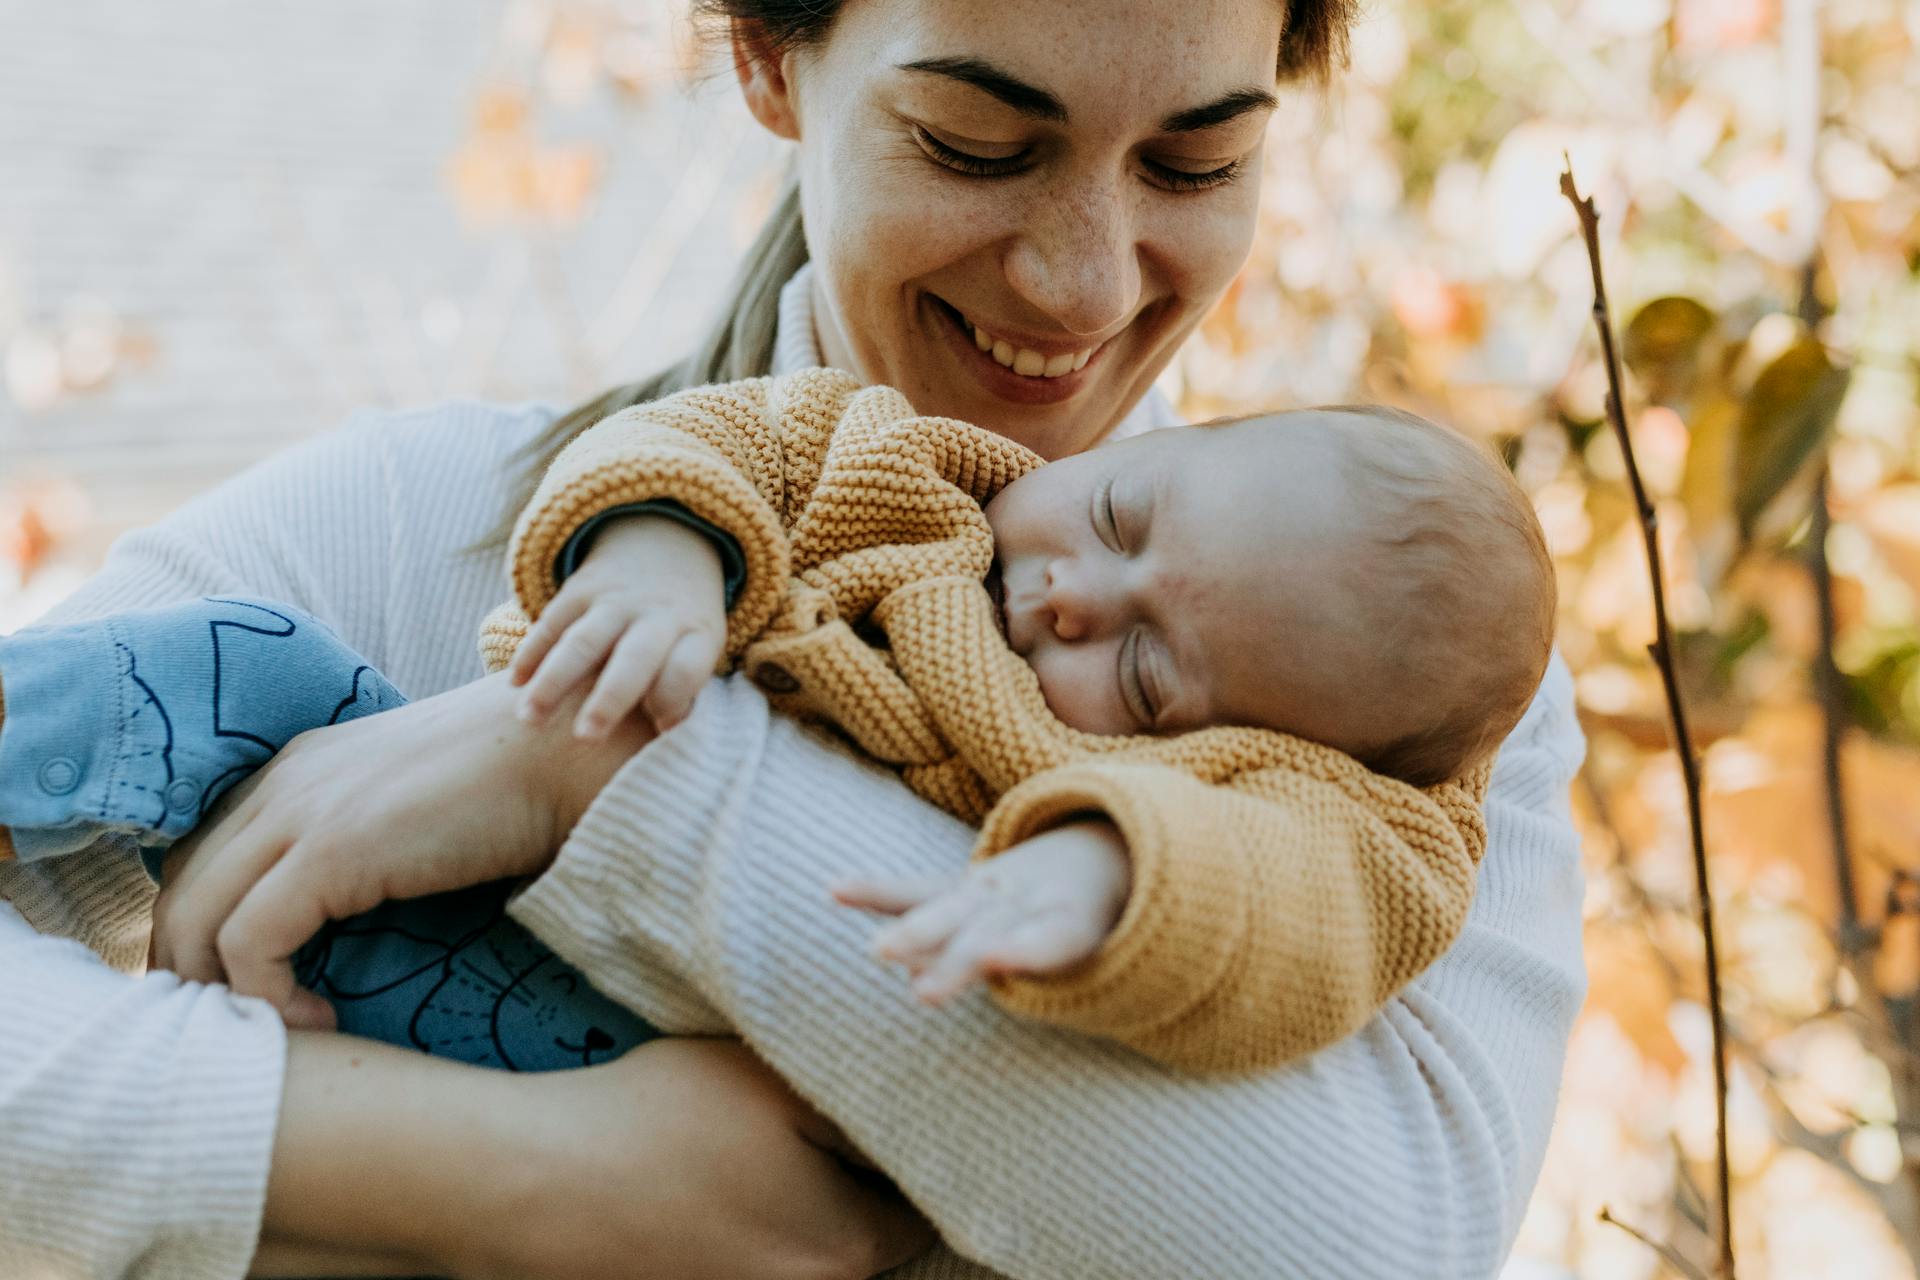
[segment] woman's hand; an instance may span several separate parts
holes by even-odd
[[[864,1280],[924,1252],[936,1239],[927,1223],[882,1177],[851,1171],[840,1155],[858,1159],[836,1127],[813,1111],[768,1067],[736,1040],[657,1040],[604,1067],[521,1078],[536,1099],[512,1112],[524,1137],[513,1146],[526,1154],[518,1167],[499,1162],[513,1182],[512,1199],[490,1218],[493,1230],[475,1233],[479,1214],[452,1211],[453,1252],[436,1254],[460,1280],[569,1280],[656,1275],[692,1280]]]
[[[193,980],[226,982],[238,993],[266,998],[295,1026],[329,1027],[333,1017],[324,1000],[296,988],[289,957],[328,921],[349,918],[390,899],[414,897],[541,871],[600,788],[646,740],[647,728],[632,719],[605,741],[580,742],[561,728],[526,726],[513,715],[514,692],[504,676],[495,676],[389,712],[301,734],[261,771],[222,800],[206,823],[172,851],[154,915],[153,963]]]
[[[599,1280],[650,1274],[695,1280],[862,1280],[917,1255],[935,1239],[923,1219],[877,1178],[851,1172],[835,1155],[845,1141],[745,1047],[731,1040],[662,1040],[649,1043],[611,1064],[573,1071],[522,1076],[450,1063],[347,1036],[294,1035],[255,1275],[285,1274],[310,1258],[357,1273],[374,1260],[387,1259],[387,1274],[432,1274],[467,1280]]]

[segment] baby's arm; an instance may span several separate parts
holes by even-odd
[[[1089,819],[1071,822],[1025,840],[986,862],[976,862],[958,876],[882,877],[846,881],[834,886],[834,895],[842,904],[904,917],[874,936],[871,947],[876,957],[905,964],[913,976],[913,991],[928,1004],[939,1004],[977,982],[1002,974],[1044,975],[1064,971],[1096,954],[1118,921],[1131,891],[1131,871],[1124,838],[1109,821]]]
[[[1091,761],[1041,773],[1007,794],[987,820],[974,864],[961,882],[875,939],[915,967],[935,993],[984,975],[1001,1005],[1023,1016],[1118,1040],[1172,1067],[1200,1071],[1266,1070],[1345,1038],[1444,952],[1464,924],[1485,832],[1477,809],[1488,771],[1426,792],[1371,773],[1339,752],[1299,742],[1295,760],[1211,785],[1183,771],[1145,762]],[[1091,948],[1076,946],[1065,963],[1031,964],[1004,939],[984,948],[947,926],[952,915],[975,922],[982,935],[1003,935],[1000,912],[986,908],[978,879],[1003,858],[1023,859],[1065,821],[1064,831],[1117,830],[1129,861],[1131,886],[1116,922]],[[1105,909],[1095,877],[1080,878],[1078,911]],[[1103,813],[1112,825],[1074,820]],[[869,896],[855,905],[886,906]]]
[[[731,663],[772,618],[787,590],[792,554],[787,532],[804,508],[840,404],[858,385],[845,374],[815,370],[786,380],[758,379],[695,389],[615,414],[586,431],[560,453],[517,523],[508,564],[516,598],[483,623],[481,648],[490,671],[511,665],[515,682],[530,682],[522,713],[537,718],[605,663],[605,670],[576,727],[585,735],[602,732],[634,705],[643,703],[659,729],[677,721],[722,658]]]
[[[601,738],[636,708],[643,708],[656,733],[682,721],[721,657],[727,631],[721,556],[709,536],[661,515],[620,516],[600,531],[579,569],[571,574],[520,643],[509,665],[512,682],[527,686],[520,705],[522,718],[539,722],[575,688],[599,673],[574,725],[579,737]]]

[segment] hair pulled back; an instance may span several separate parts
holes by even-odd
[[[517,459],[525,468],[512,505],[492,534],[475,550],[504,547],[520,509],[530,500],[543,473],[564,444],[608,415],[695,386],[762,376],[771,371],[780,290],[808,258],[797,181],[790,178],[727,291],[727,300],[709,331],[688,356],[642,380],[614,387],[557,419],[524,447]],[[691,17],[721,40],[734,21],[758,24],[770,49],[782,53],[824,43],[847,0],[691,0]],[[1279,79],[1326,81],[1346,57],[1348,32],[1360,0],[1285,0],[1285,30],[1276,56]]]

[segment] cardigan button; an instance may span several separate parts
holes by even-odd
[[[55,757],[44,762],[38,772],[38,784],[48,795],[61,796],[71,793],[79,785],[81,778],[80,766],[73,760],[65,757]]]
[[[789,694],[797,691],[800,687],[799,681],[785,668],[770,662],[759,665],[752,674],[753,681],[765,691],[776,694]]]

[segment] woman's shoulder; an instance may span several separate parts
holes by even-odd
[[[374,447],[394,462],[437,469],[442,465],[496,467],[521,449],[559,415],[551,405],[534,402],[496,402],[471,399],[453,399],[414,407],[367,409],[356,413],[320,439],[341,448]]]

